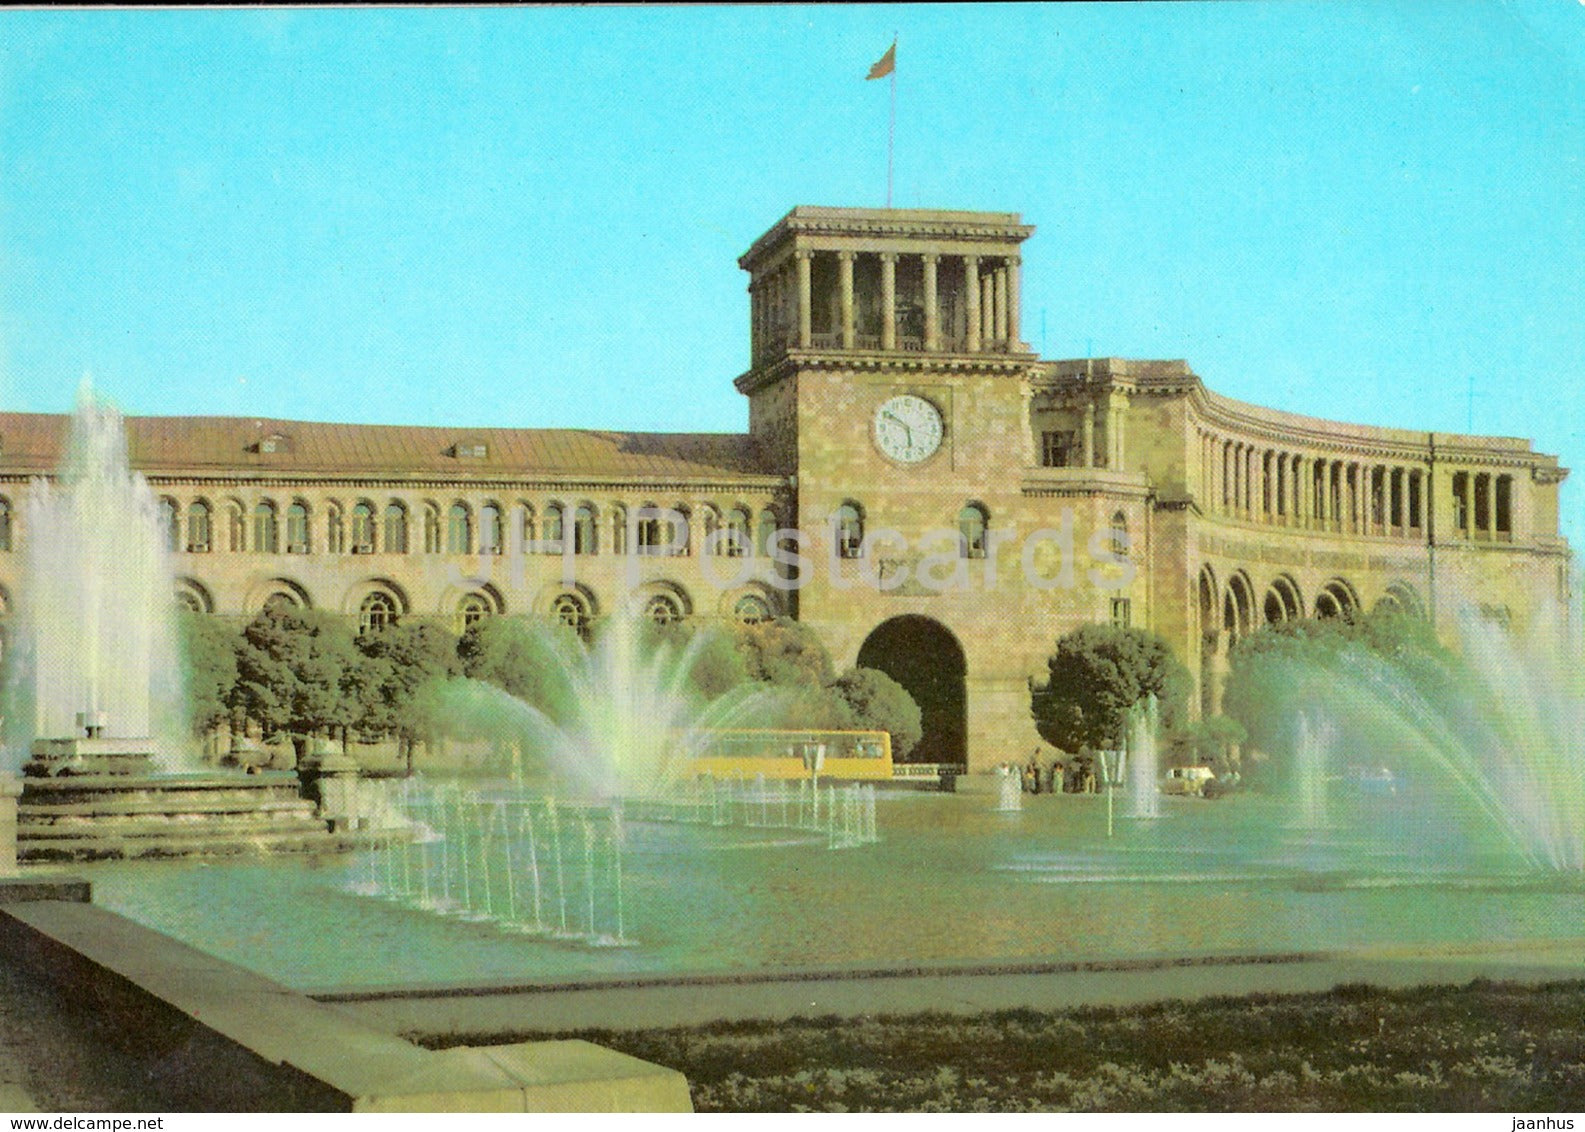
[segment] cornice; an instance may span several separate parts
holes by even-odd
[[[1022,378],[1032,373],[1039,360],[1031,353],[981,354],[961,354],[914,352],[798,350],[788,351],[767,365],[753,368],[734,379],[734,386],[745,396],[802,371],[875,372],[966,374],[999,374]]]

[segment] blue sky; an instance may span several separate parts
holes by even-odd
[[[1585,8],[1578,1],[1249,3],[798,8],[0,12],[0,408],[62,412],[84,372],[131,413],[205,413],[384,422],[732,431],[746,428],[746,404],[730,385],[747,361],[747,296],[734,258],[793,204],[880,205],[885,195],[887,85],[862,76],[898,34],[896,204],[1016,210],[1039,229],[1025,248],[1024,335],[1046,356],[1186,357],[1213,389],[1248,400],[1344,420],[1529,436],[1585,473]],[[1572,483],[1564,498],[1572,534],[1585,527]]]

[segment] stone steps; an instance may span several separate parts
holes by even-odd
[[[18,859],[31,862],[109,859],[143,859],[254,855],[274,853],[323,853],[343,848],[328,832],[324,823],[318,823],[310,831],[261,831],[201,829],[180,837],[168,828],[158,833],[135,836],[119,836],[112,830],[99,830],[90,835],[54,838],[30,838],[19,845]]]

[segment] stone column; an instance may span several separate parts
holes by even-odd
[[[1113,393],[1108,415],[1112,420],[1112,451],[1109,458],[1109,465],[1113,470],[1122,471],[1126,463],[1126,427],[1128,404],[1128,399],[1125,394]]]
[[[855,346],[854,269],[854,253],[849,251],[838,252],[839,262],[839,277],[842,330],[842,348],[851,351]]]
[[[980,334],[981,327],[980,286],[977,257],[967,255],[964,259],[965,273],[965,294],[967,305],[967,332],[966,351],[972,353],[978,353],[981,347]]]
[[[808,349],[812,343],[811,251],[799,249],[796,253],[797,273],[798,338],[800,348]]]
[[[1006,271],[1006,319],[1007,335],[1010,349],[1022,345],[1021,338],[1020,315],[1021,296],[1020,276],[1021,260],[1018,256],[1008,257]]]
[[[1082,455],[1084,467],[1091,468],[1095,466],[1095,407],[1093,401],[1085,403],[1082,428]]]
[[[882,252],[880,256],[882,271],[882,324],[881,349],[893,352],[896,348],[896,254],[891,252]]]
[[[0,773],[0,877],[13,876],[18,874],[17,857],[17,828],[18,798],[22,789],[22,782],[14,776]]]
[[[1009,270],[1005,262],[993,275],[995,303],[994,335],[999,343],[1008,344],[1010,325],[1007,312],[1009,293],[1008,280]]]
[[[1025,467],[1038,467],[1038,455],[1035,447],[1032,410],[1033,388],[1029,375],[1026,373],[1021,380],[1020,387],[1022,406],[1021,428],[1023,440],[1023,452]]]
[[[936,352],[939,348],[939,324],[938,281],[937,275],[939,256],[932,254],[922,256],[923,267],[924,312],[924,350]]]
[[[993,349],[995,342],[995,271],[993,267],[992,270],[980,277],[980,344],[985,350]]]

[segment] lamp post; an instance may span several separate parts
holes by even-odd
[[[1097,757],[1101,763],[1102,773],[1106,789],[1107,817],[1107,837],[1112,838],[1114,831],[1114,790],[1121,778],[1126,760],[1125,750],[1102,750],[1097,752]]]

